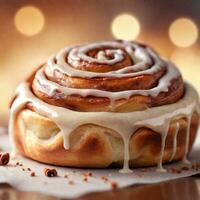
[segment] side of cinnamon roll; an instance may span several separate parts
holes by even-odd
[[[169,61],[160,57],[153,49],[145,45],[134,42],[115,40],[117,41],[106,41],[67,48],[62,50],[37,69],[28,80],[19,86],[11,106],[10,129],[10,134],[16,150],[25,156],[41,162],[65,166],[102,168],[110,166],[123,166],[122,172],[130,172],[130,167],[158,165],[158,170],[163,170],[162,163],[183,159],[187,163],[187,156],[193,144],[197,131],[200,113],[198,95],[194,88],[189,83],[184,83],[181,75],[177,68]]]

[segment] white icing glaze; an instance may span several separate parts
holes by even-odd
[[[190,164],[190,162],[187,158],[187,154],[189,149],[189,145],[190,133],[189,135],[190,131],[190,128],[192,115],[188,115],[187,118],[188,123],[186,135],[185,151],[185,153],[183,158],[183,162],[186,164]],[[195,108],[193,106],[192,111],[193,112]]]
[[[115,50],[112,49],[112,50],[99,51],[97,55],[97,59],[98,61],[101,60],[105,60],[103,61],[107,60],[107,55],[109,56],[113,55],[115,60],[119,62],[120,61],[123,59],[123,51],[119,49]]]
[[[175,133],[173,139],[173,149],[172,154],[170,160],[171,161],[172,161],[176,153],[177,147],[177,136],[179,131],[180,125],[177,121],[176,126],[176,128]]]
[[[150,89],[144,90],[131,90],[115,92],[99,90],[95,89],[67,88],[60,85],[47,79],[43,72],[43,69],[40,69],[36,74],[36,79],[43,85],[45,85],[50,86],[51,90],[47,91],[46,90],[44,91],[44,88],[40,86],[42,85],[36,83],[38,88],[42,91],[46,92],[49,92],[49,96],[53,94],[55,90],[59,90],[63,92],[66,95],[78,94],[84,97],[89,96],[106,97],[110,99],[112,101],[119,99],[125,98],[127,99],[131,97],[132,95],[139,94],[145,96],[151,96],[155,97],[156,96],[161,92],[167,92],[170,85],[171,80],[179,76],[179,71],[172,65],[171,64],[166,74],[160,79],[158,84],[157,86]]]
[[[99,42],[101,43],[96,43],[79,47],[72,48],[72,49],[68,48],[61,50],[56,56],[52,56],[47,62],[46,69],[46,73],[53,76],[53,71],[56,69],[69,76],[76,77],[92,78],[95,77],[131,77],[146,74],[154,74],[159,70],[165,67],[167,61],[159,57],[150,47],[144,48],[135,43],[127,42],[120,43],[114,42]],[[83,60],[88,63],[95,63],[111,65],[111,66],[123,60],[124,58],[123,54],[121,50],[110,50],[113,55],[113,59],[100,59],[89,57],[87,54],[90,50],[104,48],[102,47],[120,48],[124,49],[129,56],[133,59],[134,63],[132,66],[128,66],[121,69],[115,71],[111,71],[104,73],[98,73],[87,71],[81,71],[76,69],[72,67],[66,62],[66,58],[68,58],[68,62],[76,66],[79,65],[79,61]]]
[[[63,135],[64,139],[64,146],[66,149],[70,148],[69,140],[69,136],[72,131],[76,128],[81,125],[90,123],[98,125],[109,128],[114,130],[120,134],[124,142],[124,166],[122,172],[131,172],[128,166],[129,158],[129,140],[132,134],[140,127],[147,127],[161,134],[162,143],[160,157],[158,165],[159,172],[162,170],[162,161],[165,145],[166,136],[167,134],[170,121],[174,118],[186,116],[190,120],[194,110],[199,112],[198,96],[195,90],[190,85],[186,84],[186,92],[183,98],[177,102],[173,104],[166,105],[158,107],[154,107],[143,111],[139,111],[127,113],[93,112],[80,112],[71,110],[64,108],[51,105],[46,103],[34,96],[29,87],[28,83],[24,83],[19,86],[17,93],[18,96],[15,100],[11,108],[11,114],[9,126],[9,131],[12,135],[14,122],[17,114],[27,103],[31,103],[36,111],[38,113],[49,118],[55,122],[60,129]],[[189,140],[187,138],[186,145],[185,154],[184,158],[186,158],[188,151],[188,144]],[[187,133],[189,139],[189,137],[189,127]]]
[[[101,97],[105,97],[110,99],[110,110],[114,110],[115,101],[119,99],[127,99],[134,95],[139,94],[139,95],[156,97],[160,92],[167,92],[172,80],[180,76],[180,74],[176,67],[170,62],[160,58],[151,48],[147,47],[143,47],[135,43],[124,41],[120,43],[118,42],[102,42],[81,46],[61,50],[55,57],[50,58],[44,68],[43,68],[36,73],[36,81],[34,83],[39,90],[44,93],[51,96],[57,89],[67,96],[70,95],[78,94],[84,97],[90,96]],[[56,69],[69,76],[76,77],[88,78],[99,77],[113,77],[117,78],[126,77],[132,77],[142,75],[152,75],[164,68],[167,69],[166,73],[160,79],[157,85],[151,89],[118,91],[113,92],[96,89],[72,88],[67,88],[60,85],[52,81],[48,81],[48,76],[53,77]],[[112,70],[112,64],[116,64],[124,59],[124,53],[121,49],[132,58],[134,64],[115,71],[110,71],[106,73],[98,73],[87,71],[78,70],[72,67],[66,62],[66,58],[74,64],[72,61],[75,61],[75,65],[81,60],[85,62],[92,63],[109,64]],[[101,50],[97,51],[97,58],[90,57],[86,54],[91,50],[105,48],[107,47],[109,49]],[[105,56],[108,55],[113,55],[113,59],[110,59]],[[46,86],[48,87],[41,87]]]
[[[170,123],[170,119],[168,119],[166,123],[165,121],[166,128],[165,126],[165,130],[162,131],[164,132],[160,132],[161,134],[161,151],[159,160],[157,170],[159,172],[163,172],[167,171],[162,167],[162,162],[164,154],[165,146],[167,135],[169,128]]]

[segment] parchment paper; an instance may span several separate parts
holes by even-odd
[[[100,191],[110,190],[113,188],[111,186],[113,182],[116,182],[119,188],[128,186],[136,184],[147,184],[170,180],[193,175],[198,174],[200,171],[191,168],[192,164],[200,162],[200,132],[195,144],[195,145],[191,154],[190,153],[189,160],[191,161],[191,165],[188,164],[189,170],[182,170],[181,173],[172,173],[171,168],[181,169],[182,167],[186,165],[181,162],[177,162],[172,164],[164,165],[164,167],[169,171],[165,173],[155,171],[155,168],[146,168],[134,169],[134,172],[129,174],[122,174],[118,172],[118,169],[97,169],[99,170],[91,169],[79,169],[59,167],[52,166],[39,163],[20,156],[11,159],[9,165],[5,166],[0,166],[0,183],[7,183],[16,188],[20,190],[27,191],[32,191],[39,192],[44,194],[51,195],[63,198],[75,198],[87,193],[95,192]],[[5,134],[6,130],[0,128],[0,146],[1,150],[6,151],[10,151],[10,146],[8,136],[9,135]],[[58,172],[59,177],[53,177],[49,178],[44,175],[44,168],[55,168]],[[92,172],[92,176],[88,176],[86,181],[84,180],[86,172]],[[36,176],[31,178],[30,174],[34,171]],[[17,162],[22,163],[23,166],[16,165]],[[64,178],[64,176],[67,172],[68,178]],[[108,177],[108,181],[101,177]]]

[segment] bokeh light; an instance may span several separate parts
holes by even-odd
[[[115,38],[121,39],[132,40],[136,39],[140,32],[140,26],[139,22],[136,17],[132,16],[134,15],[126,14],[121,14],[114,18],[113,23],[112,21],[111,29],[113,34]]]
[[[191,19],[187,18],[178,18],[180,19],[176,19],[170,26],[169,31],[169,35],[172,42],[176,45],[180,47],[188,47],[194,44],[198,38],[198,29],[196,25]]]
[[[29,36],[31,36],[39,33],[42,29],[44,27],[45,21],[44,15],[42,13],[38,8],[31,6],[24,6],[17,11],[14,19],[15,25],[18,31],[23,34]]]

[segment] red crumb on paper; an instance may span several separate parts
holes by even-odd
[[[113,190],[118,188],[118,183],[114,181],[112,182],[111,183],[111,187]]]
[[[71,185],[74,185],[74,181],[70,180],[68,183]]]
[[[29,175],[32,177],[35,177],[36,176],[35,172],[33,172]]]
[[[101,179],[105,181],[105,182],[109,180],[108,179],[106,176],[102,176]]]

